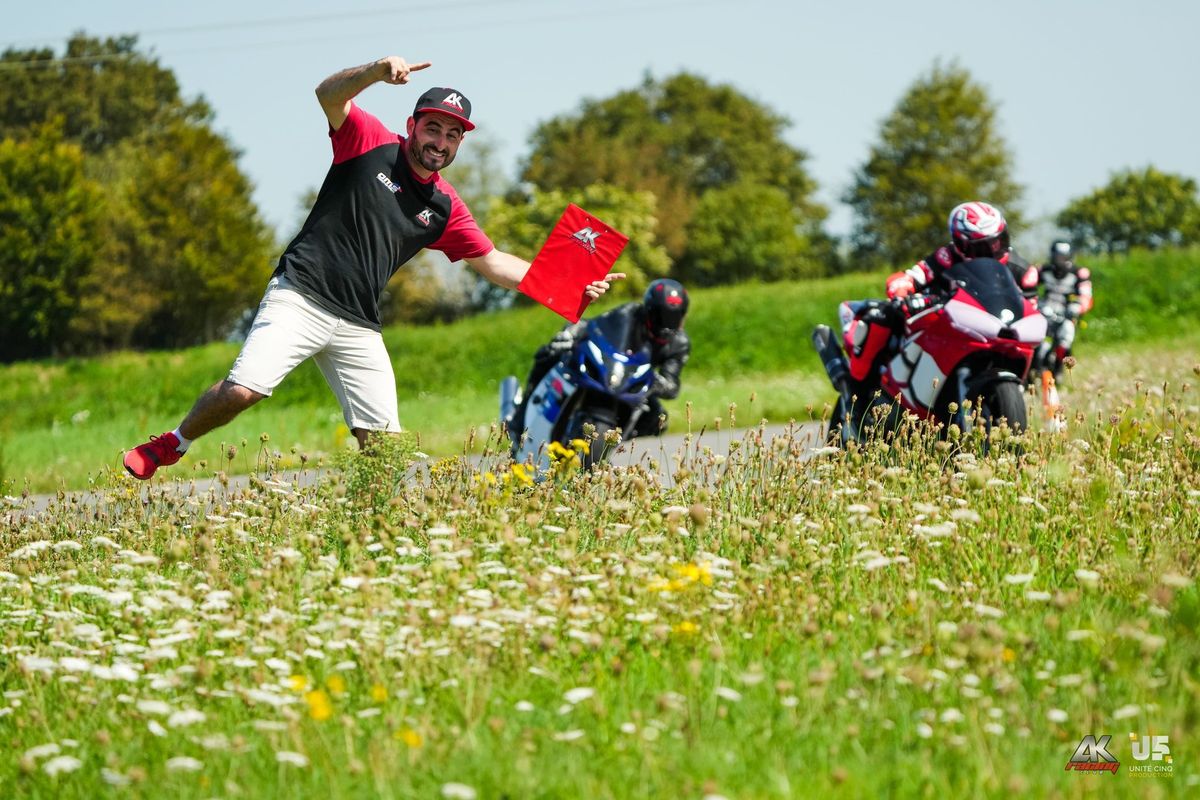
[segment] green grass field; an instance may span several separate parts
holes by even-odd
[[[96,359],[14,364],[0,368],[0,482],[7,493],[112,485],[122,450],[178,424],[199,392],[225,375],[237,352],[235,345],[219,344],[185,351],[156,353],[122,353]],[[697,419],[720,415],[731,401],[743,406],[756,391],[758,410],[745,409],[741,420],[803,418],[807,406],[820,405],[831,395],[808,337],[817,322],[834,323],[839,300],[879,295],[885,275],[881,273],[805,282],[741,286],[695,291],[688,323],[695,353],[685,372],[683,396],[668,406],[677,419],[690,401]],[[384,332],[397,376],[402,424],[421,435],[421,448],[434,455],[455,454],[495,420],[497,383],[507,373],[525,377],[534,350],[557,330],[561,321],[545,309],[529,308],[474,317],[454,325],[390,329]],[[1081,360],[1113,347],[1162,340],[1171,348],[1173,338],[1200,330],[1192,311],[1200,302],[1200,253],[1178,250],[1094,262],[1097,306],[1078,338]],[[314,459],[344,449],[349,438],[336,403],[315,367],[307,362],[271,398],[196,444],[178,470],[210,475],[217,464],[248,472],[264,452],[298,464],[302,454]],[[223,455],[231,443],[240,454],[227,466]]]
[[[402,448],[373,458],[344,454],[343,469],[311,490],[257,479],[247,489],[190,498],[127,480],[84,508],[68,498],[35,515],[10,502],[0,520],[0,786],[5,797],[50,798],[670,798],[1195,796],[1200,789],[1200,561],[1200,415],[1196,349],[1127,346],[1099,351],[1068,379],[1069,431],[995,442],[985,459],[976,438],[951,445],[912,434],[892,446],[808,454],[798,444],[747,437],[729,456],[696,453],[669,489],[640,468],[571,474],[532,487],[500,462],[475,470],[455,457],[435,462],[427,485],[404,482]],[[1110,736],[1118,773],[1074,774],[1063,767],[1085,735]],[[1168,736],[1172,773],[1137,778],[1132,750],[1129,734]],[[796,387],[780,376],[781,399]]]

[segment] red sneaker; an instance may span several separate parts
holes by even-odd
[[[149,479],[159,467],[173,465],[181,459],[183,453],[177,450],[180,441],[172,431],[158,436],[152,436],[150,441],[126,452],[123,461],[124,467],[133,477],[143,480]]]

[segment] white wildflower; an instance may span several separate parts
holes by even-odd
[[[308,766],[309,762],[308,758],[302,754],[291,751],[277,751],[275,755],[278,763],[291,765],[298,767],[304,767]]]
[[[564,700],[573,705],[577,704],[594,696],[595,690],[589,687],[579,687],[567,691],[564,695]]]
[[[516,703],[514,707],[518,712],[527,713],[532,712],[536,707],[530,702],[526,700],[521,700]]]
[[[204,722],[207,719],[205,713],[195,709],[185,709],[173,713],[168,719],[167,725],[172,728],[183,727]]]
[[[103,767],[100,771],[102,779],[106,784],[116,787],[123,787],[129,785],[131,779],[122,773]]]
[[[741,693],[729,687],[720,686],[716,688],[715,693],[720,697],[731,702],[740,702],[742,698]]]
[[[1064,723],[1068,720],[1068,714],[1063,710],[1055,708],[1049,710],[1047,713],[1047,719],[1052,722],[1059,724]]]
[[[82,761],[74,756],[64,755],[60,755],[49,760],[43,765],[43,769],[49,776],[55,776],[61,773],[73,772],[82,766]]]
[[[552,738],[556,741],[573,741],[581,738],[584,736],[584,732],[578,729],[574,729],[554,734]]]
[[[445,783],[441,788],[442,797],[448,800],[475,800],[477,793],[475,789],[470,786],[459,783]]]
[[[1026,584],[1032,581],[1035,575],[1028,573],[1020,573],[1018,574],[1009,574],[1004,576],[1004,582],[1013,585],[1021,585]]]
[[[203,763],[194,758],[183,756],[178,756],[172,758],[167,761],[165,766],[168,771],[200,771],[203,767]]]
[[[940,716],[941,722],[949,724],[961,722],[966,718],[957,708],[949,708],[944,710]]]
[[[1001,618],[1004,616],[1004,612],[1000,609],[980,603],[976,603],[974,606],[974,610],[981,616],[992,618]]]
[[[1136,716],[1141,713],[1141,706],[1134,704],[1130,704],[1121,707],[1115,710],[1112,715],[1114,720],[1120,720]]]
[[[933,729],[926,722],[921,722],[916,727],[916,732],[919,737],[925,739],[931,738],[933,734]]]
[[[157,737],[164,737],[168,734],[166,730],[157,720],[150,720],[147,725],[150,732]]]
[[[147,699],[138,701],[136,705],[137,710],[144,714],[161,716],[165,716],[173,712],[171,707],[166,701]]]
[[[23,755],[23,759],[30,760],[34,760],[54,755],[56,755],[61,752],[61,748],[59,744],[55,743],[47,743],[28,749]]]
[[[1075,571],[1075,576],[1080,583],[1090,586],[1098,585],[1101,575],[1097,572],[1092,570],[1080,568]]]
[[[1027,590],[1024,594],[1024,598],[1032,602],[1048,602],[1052,599],[1052,595],[1048,592],[1035,590]]]

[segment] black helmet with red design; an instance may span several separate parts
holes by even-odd
[[[653,337],[662,341],[681,328],[689,306],[688,295],[682,284],[675,280],[665,278],[652,281],[647,288],[643,300],[647,325]]]
[[[973,201],[959,204],[950,213],[948,223],[952,244],[962,258],[966,259],[979,258],[990,258],[999,259],[1009,248],[1009,236],[1005,219],[1000,210],[985,202]]]

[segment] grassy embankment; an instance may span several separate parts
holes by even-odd
[[[428,486],[406,482],[398,457],[355,458],[312,490],[256,480],[246,489],[194,499],[124,481],[91,508],[60,501],[38,515],[0,506],[0,782],[5,797],[50,798],[621,798],[962,797],[1195,796],[1200,784],[1200,558],[1200,419],[1194,351],[1095,349],[1088,373],[1075,372],[1069,435],[1031,434],[1019,450],[998,442],[984,460],[975,441],[959,449],[914,436],[886,449],[809,454],[797,443],[746,440],[728,456],[697,454],[671,489],[638,467],[528,486],[500,463],[482,474],[455,458],[436,463]],[[1129,734],[1169,736],[1173,774],[1138,778],[1131,749]],[[1075,774],[1063,768],[1086,735],[1109,736],[1119,773]],[[772,338],[769,347],[804,349],[799,335]]]
[[[227,372],[238,348],[223,344],[176,352],[122,353],[96,359],[20,364],[0,368],[0,479],[6,492],[110,485],[122,450],[178,423],[199,392]],[[695,353],[685,373],[683,396],[668,406],[678,422],[688,401],[698,424],[724,414],[731,401],[739,405],[738,420],[807,418],[806,407],[819,406],[832,395],[807,338],[814,324],[833,321],[840,299],[878,295],[884,275],[873,273],[813,282],[745,286],[695,291],[688,325]],[[495,420],[497,383],[506,373],[525,377],[533,351],[559,327],[558,317],[536,308],[485,315],[448,326],[388,329],[385,334],[397,376],[402,424],[420,433],[422,449],[434,455],[462,452],[469,434]],[[1200,302],[1200,255],[1193,251],[1093,261],[1099,302],[1079,340],[1082,360],[1107,348],[1162,339],[1164,347],[1194,347],[1198,324],[1193,310]],[[315,457],[344,448],[348,437],[336,402],[311,362],[289,377],[273,397],[195,445],[174,473],[211,475],[219,463],[235,471],[249,471],[266,452],[280,452],[285,462],[298,463],[300,454]],[[222,457],[231,442],[240,450],[231,463]],[[1188,337],[1182,346],[1173,339],[1181,333]]]

